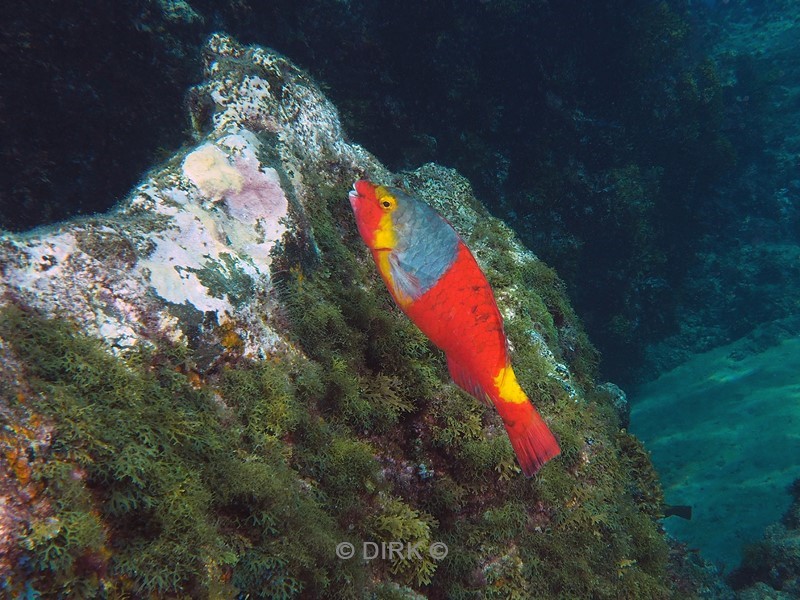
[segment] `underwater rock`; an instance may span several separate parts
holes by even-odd
[[[206,68],[210,80],[191,91],[197,107],[207,106],[199,98],[215,107],[209,129],[195,147],[182,152],[152,171],[115,210],[108,213],[19,234],[4,233],[0,239],[0,260],[4,274],[0,287],[3,298],[50,315],[56,314],[76,320],[84,331],[105,339],[113,348],[126,348],[163,338],[222,353],[225,349],[217,332],[235,329],[242,339],[242,352],[247,356],[260,356],[282,342],[270,324],[271,252],[279,252],[283,233],[304,227],[303,206],[312,192],[305,187],[301,172],[316,172],[324,181],[328,159],[372,167],[374,172],[382,172],[363,149],[345,144],[336,111],[302,72],[278,55],[264,50],[241,48],[223,36],[214,36],[207,45]]]
[[[598,390],[602,390],[611,396],[613,406],[618,416],[621,428],[627,429],[630,424],[630,418],[631,410],[629,401],[626,392],[610,381],[598,386]]]
[[[163,13],[165,20],[183,24],[192,24],[203,21],[203,17],[187,2],[183,0],[157,0],[157,5]]]
[[[762,598],[800,598],[800,480],[796,480],[791,487],[794,501],[779,523],[768,526],[762,540],[748,546],[745,551],[745,558],[740,567],[731,574],[730,578],[737,590],[737,599],[742,600],[754,600]]]
[[[346,141],[335,109],[309,77],[277,53],[214,34],[205,50],[207,81],[191,90],[188,100],[198,142],[152,170],[114,211],[0,239],[2,274],[0,405],[0,501],[0,591],[41,596],[346,597],[526,597],[667,598],[672,588],[667,575],[667,547],[657,523],[664,502],[658,480],[643,445],[620,427],[611,394],[594,383],[597,355],[579,324],[560,279],[479,203],[464,176],[432,163],[408,173],[390,174],[367,150]],[[461,394],[450,380],[441,355],[391,303],[356,233],[346,191],[359,177],[405,187],[446,216],[472,250],[494,289],[518,377],[558,438],[563,453],[531,480],[522,477],[497,413]],[[362,549],[367,542],[419,546],[424,556],[350,561],[340,555],[342,543]]]
[[[52,425],[43,420],[40,415],[24,407],[12,407],[5,401],[0,401],[0,423],[4,424],[0,432],[0,464],[4,470],[0,470],[0,576],[13,572],[22,554],[19,542],[27,536],[29,523],[41,523],[45,527],[51,523],[52,511],[49,499],[43,496],[43,485],[36,475],[43,463],[42,459],[49,451],[52,439]],[[22,372],[22,367],[8,347],[0,341],[0,393],[2,399],[20,382],[15,375]],[[0,590],[4,589],[0,578]]]

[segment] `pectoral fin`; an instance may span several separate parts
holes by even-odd
[[[418,278],[404,266],[396,253],[391,252],[388,259],[390,275],[395,294],[398,298],[404,301],[414,301],[422,295],[423,291]]]

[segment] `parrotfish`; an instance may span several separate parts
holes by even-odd
[[[494,405],[499,412],[523,473],[530,478],[544,463],[560,453],[557,441],[519,384],[511,364],[502,318],[489,283],[470,251],[451,225],[426,203],[396,188],[380,186],[365,180],[358,180],[349,195],[359,233],[370,251],[379,272],[396,304],[433,343],[445,353],[450,374],[456,384],[477,399]]]

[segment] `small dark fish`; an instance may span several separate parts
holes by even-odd
[[[663,508],[664,517],[676,516],[686,520],[691,520],[692,516],[692,507],[687,505],[664,505]]]

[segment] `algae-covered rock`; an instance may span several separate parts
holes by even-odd
[[[730,578],[737,591],[737,600],[755,600],[769,598],[795,598],[800,596],[800,480],[795,480],[790,488],[793,498],[793,503],[780,521],[767,527],[761,540],[748,546],[745,551],[745,557],[740,567],[733,572]]]
[[[595,352],[584,334],[557,275],[518,242],[508,227],[488,214],[459,173],[433,164],[392,175],[369,153],[345,139],[335,110],[312,81],[282,56],[215,34],[206,47],[207,81],[190,92],[189,103],[198,142],[151,171],[137,188],[111,213],[1,239],[3,307],[0,317],[2,412],[0,495],[0,587],[13,595],[239,597],[661,598],[673,594],[666,574],[667,547],[657,524],[663,500],[647,451],[621,427],[612,394],[594,384]],[[392,304],[355,229],[346,194],[355,179],[365,175],[382,183],[401,185],[439,209],[467,241],[494,287],[520,381],[558,437],[563,452],[530,481],[521,475],[499,417],[450,383],[442,356]]]
[[[206,348],[225,339],[214,331],[229,331],[234,323],[242,338],[241,348],[246,355],[262,355],[280,343],[280,337],[267,322],[271,286],[270,255],[288,229],[306,236],[303,205],[310,193],[303,181],[301,166],[325,179],[328,154],[354,168],[357,162],[365,167],[375,162],[363,151],[345,144],[335,110],[302,73],[280,56],[258,49],[246,50],[217,35],[207,45],[208,82],[191,91],[197,126],[204,108],[213,107],[209,131],[198,131],[198,144],[151,171],[141,184],[111,213],[22,234],[3,234],[0,256],[4,274],[2,288],[5,296],[29,307],[76,320],[87,333],[101,337],[118,349],[164,338],[177,342],[188,339],[193,347],[205,346],[205,352],[218,355],[225,347]]]

